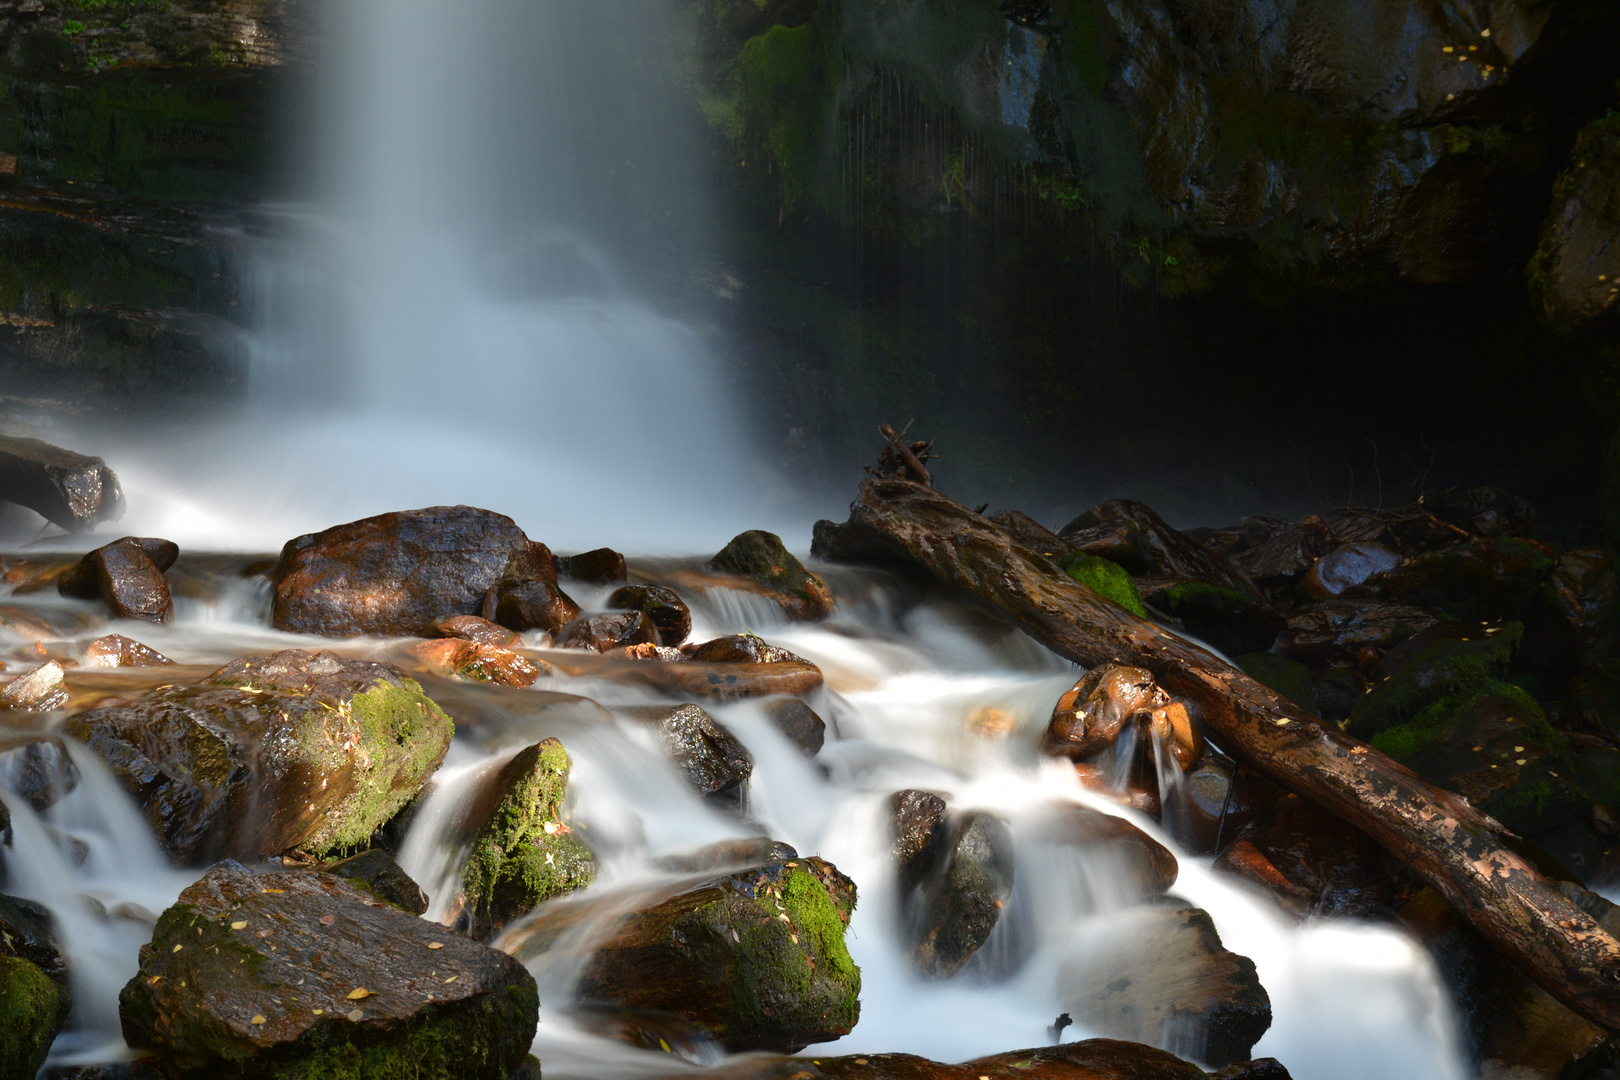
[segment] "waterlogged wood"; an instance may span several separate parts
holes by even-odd
[[[1208,729],[1222,746],[1273,780],[1359,827],[1441,892],[1454,908],[1533,979],[1570,1008],[1612,1031],[1620,1031],[1620,944],[1566,894],[1508,846],[1508,830],[1455,794],[1436,788],[1385,755],[1307,713],[1209,652],[1142,620],[1069,578],[1051,560],[1020,545],[1008,530],[934,490],[909,481],[874,479],[863,482],[846,526],[817,526],[818,555],[850,561],[896,561],[925,570],[938,581],[1011,618],[1057,653],[1084,665],[1125,664],[1148,668],[1163,688],[1197,705]]]

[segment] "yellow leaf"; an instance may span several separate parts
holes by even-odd
[[[454,983],[460,976],[452,976],[443,981],[445,984]]]
[[[231,929],[236,930],[240,930],[246,928],[248,922],[244,921],[236,921],[231,924]]]
[[[314,1015],[318,1016],[324,1014],[324,1010],[317,1008],[311,1010]]]
[[[183,949],[183,944],[176,944],[172,950],[173,953],[177,953]]]
[[[255,1015],[250,1022],[253,1025],[261,1025],[266,1022],[266,1018],[262,1015]]]
[[[429,942],[427,947],[431,950],[438,950],[444,948],[443,942]]]
[[[361,1000],[372,995],[373,992],[363,987],[358,987],[352,991],[346,996],[350,1000]]]
[[[276,889],[268,888],[261,890],[262,893],[271,894],[283,894],[287,891],[283,889]]]

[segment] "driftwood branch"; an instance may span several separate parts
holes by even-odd
[[[1205,650],[1133,615],[1065,575],[1052,561],[1020,544],[1009,531],[926,486],[902,480],[869,479],[863,483],[846,525],[817,525],[817,555],[847,561],[897,561],[927,571],[935,580],[1010,618],[1060,655],[1084,665],[1125,664],[1148,668],[1162,687],[1197,706],[1207,728],[1225,749],[1270,778],[1363,830],[1437,889],[1477,930],[1516,962],[1526,974],[1573,1010],[1613,1031],[1620,1031],[1620,945],[1559,886],[1544,877],[1503,840],[1512,834],[1459,796],[1435,787],[1380,752],[1303,711]]]
[[[932,488],[934,480],[919,454],[902,440],[912,424],[907,425],[906,431],[897,432],[892,425],[885,423],[879,426],[879,431],[886,439],[889,447],[924,486]],[[927,453],[926,447],[923,452]]]

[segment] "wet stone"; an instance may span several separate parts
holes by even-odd
[[[1099,666],[1093,668],[1059,699],[1043,738],[1042,749],[1046,754],[1078,760],[1092,756],[1112,746],[1121,733],[1128,718],[1143,710],[1158,708],[1169,703],[1168,695],[1158,687],[1147,669],[1119,666]]]
[[[659,635],[652,621],[643,611],[633,611],[583,616],[575,619],[558,631],[554,645],[559,648],[583,649],[600,652],[639,645],[660,645]]]
[[[764,704],[765,714],[775,728],[797,746],[806,757],[813,757],[820,752],[825,742],[826,722],[802,701],[792,698],[781,698],[768,701]]]
[[[1175,855],[1127,820],[1077,804],[1064,802],[1051,805],[1019,835],[1031,842],[1083,852],[1092,858],[1109,861],[1117,872],[1113,882],[1122,887],[1123,895],[1132,900],[1163,893],[1173,885],[1180,870]]]
[[[47,711],[59,708],[67,703],[67,694],[64,687],[65,671],[59,662],[52,660],[38,666],[19,676],[0,690],[0,713],[6,710],[27,711]]]
[[[765,531],[753,530],[738,535],[709,562],[708,569],[714,573],[735,575],[759,585],[764,594],[775,600],[789,618],[799,621],[815,621],[829,617],[833,608],[833,597],[828,587],[819,577],[805,569],[800,561],[786,549],[779,537]]]
[[[67,595],[94,595],[103,600],[114,617],[160,623],[172,621],[174,614],[172,597],[162,569],[147,550],[147,545],[168,545],[166,541],[145,541],[129,536],[91,552],[59,583],[59,589]],[[158,547],[160,558],[167,553],[167,547]]]
[[[737,795],[752,773],[753,761],[747,749],[722,725],[696,704],[684,704],[667,711],[656,720],[663,749],[699,793],[707,798],[734,791]]]
[[[69,532],[88,532],[101,522],[115,520],[123,514],[124,499],[117,477],[101,458],[82,455],[30,438],[0,436],[0,487],[9,502],[24,506]]]
[[[119,996],[124,1035],[131,1045],[158,1052],[167,1075],[216,1078],[226,1062],[232,1075],[247,1078],[311,1075],[454,1077],[502,1080],[525,1060],[538,1018],[538,994],[531,975],[514,959],[374,899],[367,891],[335,875],[309,870],[256,874],[232,862],[214,867],[159,918],[151,944],[141,949],[140,970]]]
[[[146,645],[122,635],[112,634],[95,639],[87,646],[84,661],[86,666],[110,668],[145,667],[174,664],[172,660]]]
[[[581,612],[577,604],[554,583],[544,579],[503,579],[489,590],[482,604],[482,617],[516,632],[539,630],[550,632],[558,630],[579,616]]]
[[[913,928],[913,959],[918,969],[937,978],[948,978],[959,971],[990,936],[1011,896],[1014,880],[1014,861],[1011,831],[1001,819],[981,811],[970,811],[955,822],[955,835],[945,866],[922,884],[921,893],[907,919]]]
[[[436,635],[445,638],[457,638],[496,648],[508,648],[520,640],[517,633],[494,622],[475,615],[459,615],[440,620],[433,627]]]
[[[802,658],[783,648],[771,645],[753,633],[744,633],[713,639],[691,648],[687,655],[689,660],[700,663],[760,663],[765,664],[785,662],[809,663]]]
[[[617,590],[608,599],[607,603],[610,608],[641,611],[648,615],[658,631],[659,643],[665,646],[677,646],[684,642],[691,633],[692,624],[690,608],[674,590],[657,585],[631,585]]]
[[[43,812],[78,787],[80,779],[79,771],[67,754],[66,748],[59,736],[40,734],[0,735],[0,788],[24,800],[36,811]]]
[[[1335,661],[1356,661],[1364,650],[1385,650],[1437,624],[1440,620],[1434,614],[1410,605],[1363,599],[1339,599],[1300,607],[1289,613],[1286,628],[1277,643],[1276,650],[1309,666],[1324,666]]]
[[[931,792],[909,789],[892,794],[889,800],[892,853],[899,869],[899,885],[902,896],[910,893],[935,871],[949,851],[951,836],[946,801],[940,796]]]
[[[607,585],[626,581],[628,576],[625,557],[615,550],[605,547],[557,560],[557,570],[561,576],[590,584]]]
[[[447,678],[521,688],[530,686],[543,674],[550,674],[550,668],[510,650],[461,639],[454,638],[424,642],[411,647],[410,654],[434,673]]]
[[[1317,601],[1333,599],[1364,585],[1378,575],[1394,569],[1402,563],[1404,557],[1393,549],[1380,543],[1368,541],[1344,544],[1318,559],[1300,581],[1298,591],[1306,600]]]
[[[15,957],[29,962],[37,967],[62,990],[65,998],[70,984],[70,975],[67,962],[53,936],[51,914],[42,906],[32,901],[0,894],[0,957]]]
[[[377,898],[410,914],[420,916],[426,912],[429,904],[428,898],[420,886],[404,872],[387,852],[374,848],[342,860],[320,864],[314,868],[344,878]]]

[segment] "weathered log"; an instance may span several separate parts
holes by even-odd
[[[0,436],[0,499],[32,510],[69,532],[91,531],[102,521],[116,520],[123,512],[125,502],[117,477],[101,458],[81,455],[32,438]]]
[[[1008,530],[936,491],[904,480],[872,479],[863,482],[846,525],[818,524],[816,555],[846,561],[891,561],[926,570],[934,579],[1014,621],[1054,651],[1083,665],[1118,664],[1147,668],[1163,688],[1196,705],[1209,732],[1229,751],[1263,774],[1363,830],[1437,889],[1449,903],[1536,982],[1575,1011],[1612,1031],[1620,1031],[1620,944],[1564,892],[1512,849],[1513,834],[1458,795],[1436,788],[1377,750],[1310,715],[1212,654],[1114,604],[1064,574],[1051,560],[1020,545]]]

